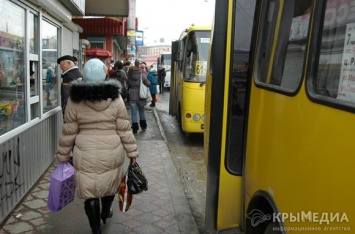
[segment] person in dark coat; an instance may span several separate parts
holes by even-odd
[[[162,66],[161,66],[158,71],[158,77],[159,89],[159,93],[162,94],[163,92],[165,80],[166,74],[165,68]]]
[[[62,71],[61,78],[62,76],[61,93],[61,103],[63,115],[64,115],[66,106],[70,91],[70,85],[72,81],[77,80],[82,80],[83,75],[75,64],[74,57],[70,55],[66,55],[59,58],[58,57],[57,63],[59,64]]]
[[[111,79],[115,79],[121,82],[122,88],[121,95],[123,99],[126,99],[128,95],[127,94],[127,82],[128,78],[126,73],[123,69],[124,66],[122,61],[117,61],[114,65],[112,69],[108,78]]]

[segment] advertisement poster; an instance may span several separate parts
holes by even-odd
[[[342,61],[342,67],[340,75],[337,99],[343,100],[355,103],[355,23],[348,23],[346,29],[343,54]]]
[[[138,31],[137,29],[136,34],[135,45],[138,46],[143,46],[144,42],[143,44],[143,31]]]

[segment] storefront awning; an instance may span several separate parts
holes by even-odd
[[[88,56],[91,57],[108,58],[112,57],[112,53],[109,51],[99,48],[89,48],[91,49],[87,49],[85,53],[87,57]]]
[[[124,35],[125,31],[125,20],[121,21],[117,19],[114,19],[106,17],[104,18],[73,18],[72,21],[76,24],[83,28],[83,30],[82,35],[86,37],[90,35]]]
[[[85,3],[85,16],[102,16],[123,17],[128,17],[129,9],[129,5],[128,0],[99,0],[101,1],[95,0],[86,0]]]

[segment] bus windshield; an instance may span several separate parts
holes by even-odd
[[[171,64],[171,54],[162,54],[161,57],[161,64],[165,69],[166,70],[170,70]]]
[[[201,82],[205,82],[206,80],[207,63],[209,46],[210,44],[210,31],[192,31],[186,36],[185,47],[186,51],[184,61],[184,81]]]

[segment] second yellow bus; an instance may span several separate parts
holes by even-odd
[[[176,116],[179,120],[182,131],[188,134],[191,133],[204,133],[204,112],[205,86],[208,54],[210,42],[210,26],[191,26],[183,32],[178,40],[172,43],[172,59],[173,59],[171,71],[169,114]]]

